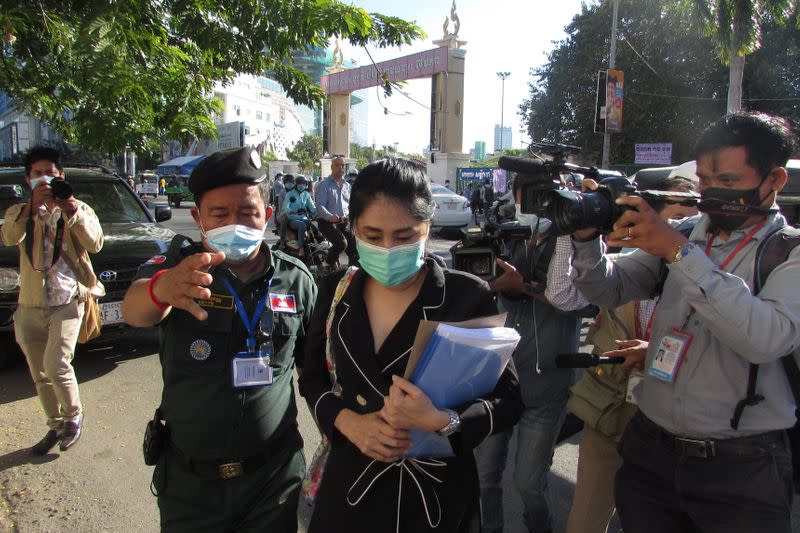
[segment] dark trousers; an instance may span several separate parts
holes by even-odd
[[[615,500],[625,533],[673,533],[677,532],[728,533],[789,533],[793,493],[791,457],[786,434],[774,433],[716,442],[715,453],[712,457],[698,457],[697,448],[690,443],[678,442],[639,412],[627,427],[619,449],[624,462],[615,478]]]
[[[337,265],[340,254],[345,251],[350,265],[354,264],[357,260],[356,244],[348,222],[342,222],[334,224],[326,220],[318,219],[318,227],[327,240],[333,245],[328,253],[326,260],[329,265]]]
[[[157,491],[162,533],[193,532],[297,532],[297,509],[301,484],[305,468],[305,461],[302,448],[293,447],[276,454],[274,458],[256,470],[232,479],[209,479],[197,475],[168,448],[164,450],[153,475],[153,488]]]

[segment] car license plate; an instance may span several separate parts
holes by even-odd
[[[121,310],[122,301],[115,302],[100,303],[101,325],[106,325],[117,324],[123,322]]]
[[[458,209],[457,208],[460,202],[446,202],[447,207],[452,210]]]

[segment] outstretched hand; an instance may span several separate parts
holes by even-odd
[[[207,312],[195,302],[195,299],[209,299],[212,292],[207,288],[213,281],[212,275],[208,273],[208,268],[222,263],[225,259],[225,254],[221,252],[211,253],[203,252],[187,257],[179,264],[163,273],[156,281],[153,287],[153,294],[159,301],[174,307],[185,310],[201,321],[206,320],[208,316]]]
[[[614,340],[615,344],[621,348],[603,353],[604,356],[613,357],[625,357],[625,362],[620,366],[625,370],[642,370],[643,368],[646,355],[649,344],[648,342],[640,339],[632,339],[628,340]]]
[[[525,294],[530,296],[534,295],[533,289],[537,284],[536,282],[526,283],[521,275],[514,266],[497,257],[496,262],[504,271],[499,277],[489,282],[489,289],[494,292],[517,293]]]

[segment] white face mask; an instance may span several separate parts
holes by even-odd
[[[30,184],[31,190],[35,189],[39,184],[43,182],[47,184],[51,184],[49,183],[54,179],[56,179],[52,176],[43,176],[39,177],[30,179]]]
[[[550,227],[551,222],[549,219],[540,217],[534,214],[521,213],[521,204],[515,204],[516,210],[516,217],[520,225],[531,227],[532,231],[538,231],[538,233],[542,233]]]

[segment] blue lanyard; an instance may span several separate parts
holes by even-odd
[[[272,280],[269,281],[267,290],[263,297],[259,300],[254,311],[252,318],[247,315],[245,308],[230,282],[227,278],[221,277],[227,288],[234,300],[235,306],[247,330],[248,334],[246,344],[248,352],[255,353],[256,344],[254,331],[265,309],[267,301],[269,297],[269,289]]]

